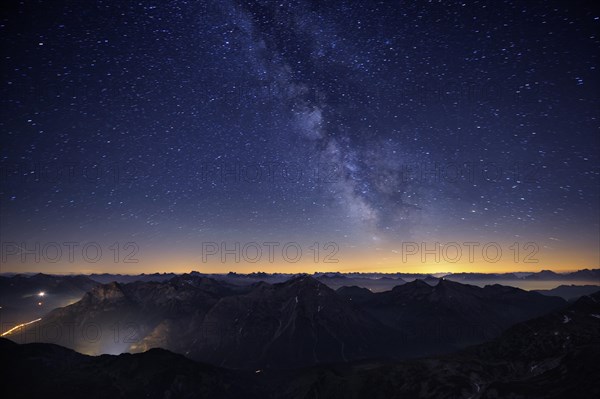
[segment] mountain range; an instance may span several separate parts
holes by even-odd
[[[344,287],[335,291],[309,275],[299,275],[284,282],[272,284],[261,282],[240,286],[194,274],[176,276],[163,282],[110,283],[96,286],[74,304],[52,311],[40,321],[18,330],[7,336],[18,342],[47,342],[61,345],[88,354],[141,352],[158,347],[185,355],[195,360],[223,367],[241,369],[276,369],[306,367],[318,364],[369,359],[402,359],[449,352],[494,338],[511,325],[549,312],[566,305],[563,299],[498,285],[487,286],[483,288],[442,279],[434,286],[418,280],[403,284],[385,292],[375,293],[356,287]]]
[[[53,344],[19,344],[0,338],[0,351],[3,360],[0,364],[0,373],[7,382],[1,389],[15,397],[66,397],[189,398],[200,397],[223,398],[283,398],[298,399],[321,398],[405,398],[409,397],[436,398],[597,398],[600,394],[600,384],[596,378],[600,371],[600,291],[547,314],[515,325],[490,342],[470,347],[452,354],[413,360],[395,361],[371,360],[326,364],[295,370],[231,370],[195,362],[183,356],[161,349],[154,349],[138,354],[107,355],[90,357]]]
[[[569,301],[575,300],[582,296],[591,294],[599,290],[600,287],[596,285],[561,285],[555,288],[547,290],[537,290],[535,291],[544,295],[553,296],[557,296]]]

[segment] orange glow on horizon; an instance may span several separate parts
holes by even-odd
[[[441,255],[437,262],[433,254],[426,255],[424,259],[418,254],[403,257],[402,253],[380,250],[367,252],[355,250],[353,251],[340,251],[337,263],[315,262],[311,260],[301,260],[295,263],[282,261],[241,262],[213,260],[203,263],[195,257],[165,254],[148,259],[140,258],[139,263],[127,263],[63,264],[55,263],[49,264],[37,263],[26,265],[18,263],[2,265],[1,272],[6,273],[90,274],[95,273],[127,274],[176,273],[187,273],[191,271],[220,274],[231,272],[242,273],[260,272],[276,273],[353,272],[376,273],[422,273],[426,274],[471,272],[482,273],[535,272],[542,270],[551,270],[557,272],[569,272],[578,270],[599,268],[598,254],[592,251],[584,253],[580,251],[541,251],[537,256],[538,263],[515,262],[512,256],[502,256],[498,261],[492,262],[476,256],[471,263],[467,257],[456,262],[445,261]]]

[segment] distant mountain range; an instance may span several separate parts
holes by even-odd
[[[576,280],[597,282],[600,286],[600,269],[584,269],[573,272],[559,273],[548,270],[543,270],[539,272],[523,273],[441,273],[436,275],[417,273],[364,273],[316,272],[311,276],[327,284],[348,285],[343,283],[344,280],[364,281],[369,282],[379,281],[383,284],[388,281],[392,281],[396,285],[406,281],[412,281],[416,279],[421,279],[445,277],[446,279],[461,280],[540,280],[544,281],[555,280]],[[196,272],[191,273],[234,283],[246,284],[259,281],[272,282],[282,282],[297,275],[296,274],[274,273],[257,272],[246,274],[231,272],[227,274],[204,274]],[[135,281],[165,281],[177,275],[173,273],[155,273],[153,274],[130,275],[112,274],[93,274],[88,276],[93,280],[103,283],[115,281],[124,283]],[[335,289],[340,287],[331,287]]]
[[[341,288],[336,292],[310,275],[301,275],[280,283],[271,284],[263,282],[240,286],[194,274],[180,275],[163,282],[109,283],[95,287],[78,302],[51,312],[40,321],[8,336],[19,342],[50,342],[91,354],[137,352],[159,347],[183,354],[193,359],[223,367],[252,369],[305,367],[317,364],[376,358],[399,359],[448,352],[498,336],[503,330],[516,323],[548,312],[566,305],[563,299],[498,285],[482,288],[442,279],[434,286],[418,279],[385,292],[372,293],[356,287]]]
[[[600,269],[584,269],[573,272],[559,273],[548,270],[528,273],[522,272],[516,273],[440,273],[434,274],[412,273],[364,273],[352,272],[348,273],[334,272],[315,272],[311,276],[334,289],[349,285],[368,286],[374,291],[382,291],[404,283],[418,279],[425,280],[430,283],[434,283],[441,277],[459,282],[482,281],[502,282],[506,284],[517,281],[586,281],[591,284],[600,285]],[[139,281],[148,282],[163,282],[183,274],[171,273],[156,273],[131,275],[127,274],[112,274],[108,273],[71,276],[67,276],[40,274],[6,274],[0,274],[0,279],[4,279],[18,277],[22,279],[26,279],[38,276],[46,276],[54,278],[86,278],[93,281],[104,284],[111,282],[127,283]],[[237,285],[246,285],[262,281],[272,283],[279,283],[298,276],[297,274],[254,272],[246,274],[231,272],[224,274],[208,274],[194,271],[191,275],[207,277]]]
[[[298,399],[321,398],[495,398],[596,398],[600,396],[600,364],[597,360],[600,355],[600,291],[548,314],[517,324],[492,341],[445,356],[396,362],[371,360],[319,365],[298,370],[230,370],[199,363],[162,349],[153,349],[141,354],[91,357],[51,344],[33,344],[19,345],[5,339],[0,339],[0,372],[5,382],[0,389],[13,397],[162,398],[186,398],[199,397],[222,398],[283,398]],[[302,286],[315,287],[313,282],[294,281]],[[423,284],[416,283],[414,291],[427,290]],[[342,289],[348,293],[361,294],[357,289]]]
[[[596,285],[561,285],[557,287],[549,290],[536,290],[536,292],[549,296],[557,296],[569,301],[577,299],[582,296],[591,294],[599,290],[600,287]]]
[[[563,273],[557,273],[550,270],[543,270],[539,272],[518,275],[515,273],[455,273],[444,276],[447,278],[459,281],[462,280],[541,280],[545,281],[558,280],[571,280],[588,281],[600,283],[600,269],[584,269],[573,272]]]
[[[547,281],[558,280],[567,280],[590,281],[595,282],[600,286],[600,269],[583,269],[572,272],[558,273],[548,269],[537,272],[491,273],[437,273],[433,274],[421,273],[381,273],[371,272],[367,273],[351,272],[347,273],[335,272],[316,272],[311,275],[322,282],[341,280],[392,281],[397,285],[407,281],[420,280],[443,277],[452,280],[543,280]],[[224,274],[213,274],[194,271],[189,274],[222,280],[243,285],[262,281],[274,283],[282,282],[297,276],[299,274],[254,272],[246,274],[231,272]],[[155,281],[160,282],[169,280],[174,277],[183,275],[179,273],[157,273],[127,274],[95,273],[83,276],[99,283],[105,284],[115,281],[119,283],[129,283],[137,281]],[[4,273],[0,275],[0,279],[17,277],[25,279],[37,276],[45,276],[55,278],[78,278],[83,275],[55,275],[27,273],[22,274]]]
[[[113,282],[126,283],[140,281],[154,281],[159,282],[166,281],[178,275],[174,273],[158,273],[131,275],[115,274],[104,273],[100,274],[92,274],[88,277],[93,280],[103,284]]]

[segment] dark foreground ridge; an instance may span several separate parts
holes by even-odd
[[[4,393],[12,393],[11,397],[164,398],[194,398],[198,397],[221,398],[413,398],[595,398],[600,396],[600,383],[597,378],[600,372],[600,291],[545,316],[517,324],[491,342],[469,348],[451,355],[399,362],[359,361],[317,366],[295,370],[261,370],[249,371],[231,370],[199,363],[162,349],[153,349],[144,353],[90,357],[53,344],[19,344],[0,338],[1,366]]]

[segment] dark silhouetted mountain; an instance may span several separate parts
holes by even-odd
[[[428,284],[433,286],[438,284],[440,281],[440,279],[430,275],[428,276],[421,281],[423,281]]]
[[[139,354],[106,355],[95,357],[83,355],[66,348],[51,344],[35,344],[19,345],[0,337],[0,351],[3,360],[0,364],[0,372],[5,382],[0,389],[5,397],[28,398],[36,397],[61,398],[196,398],[200,397],[213,398],[259,398],[259,395],[253,394],[251,385],[244,383],[247,377],[243,374],[197,363],[182,356],[160,349],[155,349]]]
[[[567,273],[556,273],[550,270],[543,270],[540,272],[531,274],[522,278],[526,280],[572,280],[587,281],[592,282],[596,284],[600,284],[600,269],[583,269],[575,272]]]
[[[442,278],[436,286],[431,286],[422,280],[418,280],[396,287],[390,291],[373,294],[365,300],[360,302],[362,307],[383,323],[399,331],[406,344],[406,349],[417,355],[454,350],[472,344],[479,343],[496,336],[508,327],[516,323],[551,311],[564,305],[565,301],[559,298],[547,297],[515,288],[498,285],[487,286],[483,288],[459,283]]]
[[[376,356],[381,356],[385,353],[382,338],[392,338],[392,332],[363,311],[339,296],[331,289],[310,276],[303,275],[284,282],[272,285],[265,283],[260,284],[247,294],[222,298],[205,316],[204,326],[218,326],[219,334],[210,335],[204,344],[191,346],[188,354],[193,358],[228,367],[259,368],[301,367],[318,363],[344,361]]]
[[[285,281],[293,277],[293,275],[287,274],[275,273],[255,272],[247,274],[243,274],[234,272],[230,272],[226,274],[214,274],[204,275],[205,277],[209,277],[221,281],[237,285],[247,285],[263,281],[271,283],[276,283]]]
[[[355,286],[344,286],[337,289],[336,291],[340,296],[344,298],[355,302],[356,303],[363,303],[373,296],[373,292],[366,288]]]
[[[310,276],[302,275],[277,284],[261,282],[240,286],[194,274],[177,276],[166,282],[137,282],[126,284],[112,283],[96,287],[75,304],[54,311],[40,321],[10,335],[17,342],[46,342],[59,344],[89,354],[132,352],[141,352],[156,347],[164,348],[200,361],[231,368],[286,368],[310,366],[319,363],[341,362],[371,358],[390,358],[399,359],[437,353],[444,353],[492,338],[514,323],[543,314],[565,304],[562,299],[497,285],[481,288],[441,279],[435,287],[420,280],[397,286],[389,291],[374,294],[357,287],[345,288],[337,292]]]
[[[249,274],[248,273],[248,277],[261,278],[269,278],[271,275],[264,272],[254,272]]]
[[[534,291],[544,295],[551,296],[557,296],[569,301],[573,300],[585,295],[588,295],[597,291],[600,290],[600,285],[561,285],[561,286],[548,290],[538,290]]]
[[[480,356],[501,360],[521,360],[526,362],[569,353],[574,348],[592,344],[600,344],[600,290],[588,296],[583,296],[568,306],[543,316],[516,325],[510,328],[498,338],[489,343],[474,348],[470,351]],[[536,368],[542,365],[530,364]]]
[[[600,364],[597,360],[600,353],[600,293],[595,293],[547,315],[515,325],[493,341],[446,356],[398,362],[362,361],[323,365],[297,370],[274,370],[234,371],[200,364],[164,350],[154,349],[142,354],[90,357],[50,344],[18,345],[0,338],[0,351],[3,360],[0,364],[0,372],[5,382],[1,389],[15,397],[164,398],[179,397],[303,399],[316,398],[374,399],[397,398],[595,398],[600,395]],[[410,290],[419,297],[424,283],[416,283]],[[265,285],[262,289],[273,289]]]
[[[335,290],[344,286],[356,286],[366,288],[374,292],[386,291],[391,289],[395,286],[405,283],[404,279],[378,275],[374,276],[351,275],[347,276],[340,273],[329,273],[316,277],[318,280]]]
[[[533,273],[522,278],[525,280],[560,280],[566,278],[567,276],[556,273],[550,270],[542,270],[542,271],[535,273]]]
[[[325,279],[332,278],[336,278],[343,279],[348,277],[342,273],[338,272],[329,272],[327,273],[316,273],[312,276],[315,278],[319,279],[323,278]]]
[[[559,273],[549,270],[543,270],[538,272],[525,275],[520,278],[524,280],[547,281],[573,280],[594,282],[600,284],[600,269],[584,269],[573,272],[565,273]],[[488,279],[492,275],[487,275]],[[453,275],[450,277],[454,277],[458,275]]]
[[[600,284],[600,269],[583,269],[567,274],[566,277],[571,280],[590,281],[597,282],[595,283]]]
[[[10,336],[18,342],[52,342],[90,354],[144,351],[158,346],[183,354],[195,359],[238,368],[294,367],[314,364],[320,362],[345,361],[384,354],[382,339],[392,340],[391,331],[371,316],[339,296],[331,289],[309,276],[302,276],[274,285],[262,282],[244,287],[234,286],[202,276],[182,275],[163,283],[149,282],[138,282],[127,284],[112,283],[96,287],[75,304],[53,311],[40,322]],[[60,333],[47,334],[58,329]]]
[[[515,280],[519,280],[519,277],[513,273],[503,273],[499,274],[491,273],[455,273],[445,276],[445,279],[449,279],[451,280],[460,282],[465,281],[471,281],[475,280],[480,281],[494,281]]]
[[[600,397],[600,364],[597,360],[600,353],[600,292],[591,296],[582,298],[574,304],[545,316],[515,325],[492,342],[473,347],[449,356],[392,363],[369,362],[322,366],[299,371],[288,385],[285,395],[290,398],[400,398],[594,398]],[[293,395],[302,391],[304,395]]]
[[[91,274],[89,277],[93,280],[103,284],[109,283],[115,281],[121,283],[128,283],[140,281],[141,282],[161,282],[166,281],[178,275],[177,274],[171,273],[158,273],[148,274],[130,275],[112,274],[105,273],[101,274]]]
[[[118,353],[129,350],[142,351],[154,347],[162,347],[180,351],[180,346],[197,336],[199,327],[206,313],[223,296],[236,294],[241,288],[201,276],[179,275],[166,282],[136,282],[125,284],[114,282],[98,286],[85,294],[81,300],[71,305],[52,311],[39,322],[28,327],[23,331],[16,331],[13,339],[19,342],[47,342],[59,344],[87,354]]]

